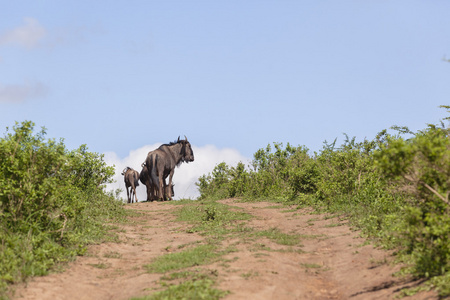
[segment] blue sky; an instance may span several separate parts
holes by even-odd
[[[407,126],[414,130],[423,129],[427,123],[437,123],[447,114],[437,106],[450,104],[450,64],[442,59],[450,59],[450,1],[358,1],[263,1],[149,1],[0,1],[0,130],[13,126],[15,121],[32,120],[38,127],[46,126],[50,138],[64,138],[69,150],[86,143],[90,150],[105,154],[119,168],[127,164],[138,170],[150,148],[186,135],[197,151],[196,162],[179,168],[173,179],[186,191],[192,188],[194,179],[185,180],[183,172],[191,172],[190,179],[209,171],[219,159],[231,162],[242,159],[251,159],[254,152],[272,142],[306,146],[313,151],[320,150],[324,141],[343,140],[343,132],[359,140],[372,139],[380,131],[393,125]],[[194,191],[180,194],[194,197]]]

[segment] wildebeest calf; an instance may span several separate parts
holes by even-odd
[[[127,167],[123,170],[122,175],[124,175],[124,180],[127,192],[128,203],[133,203],[133,192],[136,204],[138,201],[136,191],[136,187],[139,186],[139,172],[129,167]],[[131,188],[129,192],[129,190],[130,186]]]

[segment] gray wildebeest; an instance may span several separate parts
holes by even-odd
[[[139,172],[129,167],[127,167],[123,170],[122,175],[124,175],[124,180],[126,188],[128,200],[128,203],[133,203],[133,192],[136,204],[138,201],[136,193],[136,187],[139,186]],[[129,192],[129,190],[130,186],[131,188]]]
[[[142,168],[141,172],[140,173],[139,180],[146,186],[147,192],[147,201],[151,201],[158,200],[158,196],[157,189],[155,189],[150,176],[145,162],[141,164]],[[163,181],[165,194],[164,195],[164,200],[166,200],[169,192],[169,187],[170,186],[166,185],[165,180]],[[174,183],[172,183],[170,187],[170,191],[173,198],[174,195]]]
[[[180,165],[183,161],[187,163],[194,161],[194,155],[191,146],[186,137],[183,141],[178,137],[178,141],[162,145],[157,149],[148,153],[146,160],[146,165],[150,174],[152,186],[157,190],[157,197],[161,200],[165,199],[164,198],[163,190],[165,189],[165,180],[168,176],[169,178],[168,186],[171,186],[175,167]],[[169,189],[167,195],[168,200],[172,200],[172,196],[171,189]]]

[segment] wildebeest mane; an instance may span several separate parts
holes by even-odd
[[[164,146],[170,146],[175,145],[184,141],[185,140],[177,140],[179,141],[175,140],[177,141],[166,143],[167,144],[162,144],[159,148],[163,147]]]
[[[180,140],[178,137],[178,140],[164,144],[163,144],[157,149],[160,149],[164,147],[168,147],[179,144],[182,144],[187,141],[185,140]],[[184,161],[185,163],[184,156],[184,147],[183,149],[183,158],[179,161],[177,162],[175,166],[178,168]]]

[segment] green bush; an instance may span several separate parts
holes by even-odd
[[[197,185],[201,195],[203,195],[200,198],[208,196],[208,197],[217,199],[228,198],[228,184],[230,180],[230,168],[223,162],[217,165],[216,165],[212,172],[212,174],[204,175],[198,179]]]
[[[413,273],[420,277],[430,277],[444,275],[450,272],[450,204],[449,200],[450,186],[450,130],[441,126],[429,125],[427,129],[418,132],[408,139],[397,136],[388,136],[387,141],[376,154],[377,164],[397,188],[399,192],[403,193],[408,201],[404,211],[404,218],[399,233],[403,239],[403,247],[404,253],[409,254],[414,263]]]
[[[293,147],[288,143],[285,149],[279,142],[268,146],[255,152],[251,166],[247,168],[241,163],[235,168],[222,163],[217,166],[212,173],[201,177],[198,183],[202,199],[216,199],[228,197],[240,197],[251,201],[268,200],[289,204],[308,205],[320,210],[346,214],[354,226],[361,229],[363,233],[389,248],[396,248],[403,259],[412,263],[411,273],[417,277],[428,278],[431,285],[436,286],[442,295],[449,295],[450,249],[450,129],[441,126],[431,125],[415,134],[405,127],[392,126],[398,133],[394,135],[388,134],[386,130],[381,131],[373,141],[356,142],[356,138],[349,139],[348,135],[340,147],[335,146],[336,141],[330,144],[326,143],[320,152],[310,156],[305,146]],[[442,106],[446,108],[450,113],[450,106]]]
[[[27,121],[16,124],[10,131],[7,127],[6,135],[0,141],[0,288],[4,289],[7,283],[20,281],[29,276],[46,274],[50,268],[59,262],[68,260],[78,254],[83,254],[87,243],[97,240],[106,234],[105,223],[124,214],[122,204],[111,195],[104,192],[105,184],[111,182],[114,172],[114,168],[106,165],[102,155],[89,152],[84,145],[74,151],[68,151],[62,140],[45,139],[45,128],[34,134],[34,122]]]

